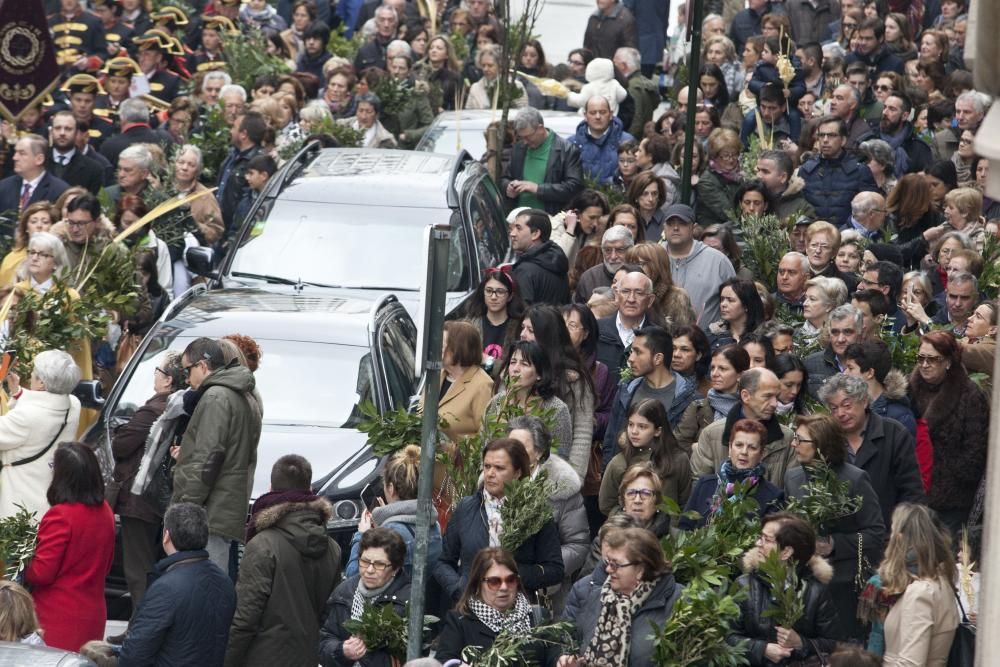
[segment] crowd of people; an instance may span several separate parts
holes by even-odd
[[[984,192],[990,163],[976,152],[976,134],[991,103],[964,65],[967,1],[707,2],[700,66],[692,71],[686,4],[669,32],[666,2],[599,0],[565,63],[550,62],[538,38],[518,44],[508,98],[500,100],[501,46],[512,35],[490,0],[422,4],[396,0],[195,2],[193,13],[126,0],[59,0],[49,19],[64,77],[54,96],[2,126],[0,204],[12,244],[0,264],[0,300],[16,314],[19,301],[65,294],[31,323],[79,302],[105,307],[111,326],[33,355],[28,387],[12,369],[0,405],[0,517],[28,509],[41,519],[37,548],[17,583],[0,584],[0,638],[85,652],[100,665],[390,665],[397,656],[357,627],[372,606],[406,615],[418,525],[428,527],[428,608],[440,616],[429,649],[438,663],[475,663],[468,651],[561,617],[571,622],[574,645],[527,641],[517,663],[564,667],[650,665],[655,652],[649,624],[664,625],[684,594],[659,541],[711,525],[728,505],[748,500],[760,536],[743,558],[739,619],[725,631],[750,664],[944,665],[961,617],[975,616],[974,575],[955,566],[959,543],[980,544],[997,313],[999,204]],[[96,418],[72,393],[81,379],[110,383],[169,302],[197,280],[184,259],[191,246],[226,251],[269,177],[306,137],[334,146],[333,123],[351,126],[367,148],[414,148],[438,112],[516,107],[496,177],[507,208],[513,263],[488,269],[468,301],[445,323],[441,399],[443,458],[481,473],[475,492],[456,496],[442,462],[435,471],[435,511],[423,513],[417,501],[420,449],[407,445],[380,463],[381,493],[348,545],[327,536],[331,503],[313,493],[310,462],[290,452],[272,466],[270,491],[249,505],[264,401],[253,378],[264,351],[245,335],[199,340],[162,356],[148,401],[113,433],[114,472],[107,483],[94,452],[76,440]],[[504,502],[513,481],[544,479],[553,515],[513,550],[504,549]],[[792,628],[777,625],[762,563],[774,554],[799,572],[805,614]],[[133,614],[126,633],[105,639],[104,581],[115,553],[116,514]],[[815,489],[827,469],[857,503],[830,525],[812,525],[794,508]],[[242,31],[287,71],[234,82],[224,44]],[[457,445],[499,419],[504,433],[461,462]],[[576,133],[563,137],[545,125],[548,110],[580,110]],[[181,204],[168,227],[135,224],[168,198]],[[689,202],[681,198],[687,133],[694,133]],[[406,93],[388,110],[375,92],[388,78]],[[204,137],[213,122],[222,122],[230,143],[221,154]],[[138,305],[115,299],[120,285],[133,285]],[[336,50],[357,33],[360,46],[347,57]],[[27,320],[13,314],[3,328],[8,338]]]

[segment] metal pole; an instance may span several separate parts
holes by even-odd
[[[424,322],[424,335],[427,340],[426,352],[421,456],[418,489],[418,517],[432,516],[434,510],[432,501],[434,461],[438,436],[438,406],[440,391],[441,358],[446,295],[448,260],[451,230],[448,225],[438,225],[431,231],[429,283],[427,287],[426,297],[430,303],[428,322]],[[413,561],[413,572],[409,613],[407,656],[409,660],[421,657],[427,576],[427,559],[430,526],[424,521],[418,521],[416,525]]]
[[[690,52],[688,60],[688,92],[684,152],[681,179],[681,202],[690,206],[691,198],[691,172],[693,156],[694,129],[697,98],[700,80],[699,73],[700,65],[701,29],[703,10],[703,0],[690,0],[692,6],[689,15]]]

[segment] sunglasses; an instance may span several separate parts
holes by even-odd
[[[502,577],[497,576],[489,577],[485,577],[483,580],[487,587],[491,590],[498,590],[503,583],[509,588],[516,586],[519,580],[518,575],[513,574]]]

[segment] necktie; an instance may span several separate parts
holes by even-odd
[[[25,182],[22,191],[19,204],[19,210],[24,210],[28,205],[30,200],[32,187],[29,183]]]

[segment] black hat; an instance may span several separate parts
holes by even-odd
[[[167,5],[162,7],[158,10],[150,14],[150,18],[158,24],[166,24],[178,27],[188,25],[189,21],[186,13],[179,8],[171,5]]]
[[[154,28],[149,30],[141,36],[133,38],[133,42],[141,50],[150,50],[154,49],[166,53],[174,55],[184,55],[183,49],[178,40],[160,28]]]

